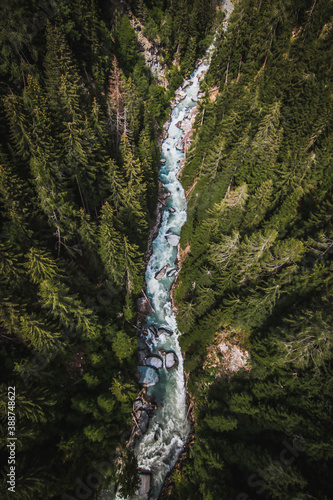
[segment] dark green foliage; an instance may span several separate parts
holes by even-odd
[[[161,52],[170,71],[170,89],[171,93],[181,84],[184,76],[188,76],[193,70],[196,59],[201,56],[208,46],[209,36],[214,20],[218,3],[216,0],[169,0],[165,2],[161,1],[138,1],[132,0],[131,3],[135,13],[145,25],[144,34],[148,39],[158,41],[161,46]]]
[[[332,59],[332,6],[323,1],[275,2],[241,0],[236,4],[227,34],[221,37],[206,82],[207,87],[217,85],[220,90],[213,105],[207,95],[202,102],[197,121],[197,128],[182,176],[186,189],[196,182],[189,200],[188,217],[181,238],[182,248],[187,250],[176,290],[179,326],[184,333],[180,340],[186,353],[185,370],[189,372],[189,390],[196,398],[196,438],[189,460],[175,479],[174,499],[230,499],[331,498],[330,465],[333,457],[332,436],[328,423],[332,416],[332,278],[332,171],[330,166],[332,151],[332,65],[327,63],[328,53]],[[251,354],[251,370],[232,373],[222,369],[215,373],[205,363],[208,345],[213,345],[216,333],[229,332],[233,331],[232,342],[240,344],[246,337],[245,347]]]
[[[133,493],[137,486],[136,460],[131,452],[124,451],[121,470],[117,472],[117,459],[113,452],[127,435],[131,420],[131,403],[139,390],[135,381],[137,336],[134,328],[137,297],[143,286],[144,255],[148,234],[148,226],[156,206],[158,151],[156,141],[159,125],[163,123],[169,102],[163,88],[157,88],[137,51],[136,36],[125,15],[118,20],[107,8],[101,17],[102,2],[83,0],[44,2],[18,0],[1,5],[1,73],[0,230],[0,333],[1,381],[17,386],[17,499],[67,498],[77,494],[77,480],[85,481],[93,471],[92,464],[110,461],[113,469],[112,479],[121,483],[124,492]],[[1,443],[6,451],[6,387],[1,384]],[[10,498],[6,485],[7,451],[1,454],[2,471],[1,498]],[[93,498],[101,484],[90,490]]]

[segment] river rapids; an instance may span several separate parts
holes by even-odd
[[[215,45],[215,38],[199,65],[176,93],[177,98],[172,110],[167,136],[161,147],[161,164],[159,172],[159,179],[163,185],[164,190],[170,194],[163,209],[162,219],[157,236],[152,245],[152,253],[146,269],[146,293],[155,311],[146,318],[146,328],[149,334],[143,339],[148,342],[151,353],[159,355],[165,351],[173,351],[178,357],[178,365],[170,370],[165,369],[165,364],[158,370],[159,382],[147,388],[147,394],[157,403],[157,407],[149,421],[148,431],[136,440],[134,449],[140,469],[151,472],[151,488],[149,496],[137,494],[134,499],[157,500],[167,474],[172,470],[186,442],[190,429],[190,424],[187,418],[186,395],[183,366],[183,359],[178,340],[181,333],[178,331],[176,318],[171,306],[170,289],[176,276],[177,245],[182,227],[186,220],[186,199],[184,190],[178,178],[180,166],[185,158],[184,133],[180,124],[193,118],[200,91],[200,81],[207,72]],[[159,328],[164,327],[173,331],[173,335],[163,334],[156,336],[148,328],[153,325]],[[230,0],[226,0],[221,4],[227,15],[224,25],[225,30],[232,7]],[[155,278],[156,274],[167,265],[168,272],[160,279]],[[103,499],[112,498],[104,493]]]

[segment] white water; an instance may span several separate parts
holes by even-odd
[[[166,163],[160,166],[159,177],[165,189],[172,194],[163,210],[162,220],[158,234],[153,243],[153,250],[145,274],[147,287],[146,292],[156,312],[146,319],[146,325],[166,326],[174,331],[174,335],[160,335],[157,339],[151,334],[147,335],[152,342],[150,349],[154,354],[163,349],[167,351],[172,350],[177,354],[179,361],[178,367],[168,371],[164,367],[159,370],[160,379],[157,384],[148,388],[147,392],[157,403],[158,407],[150,421],[147,432],[136,441],[135,450],[139,467],[152,472],[152,482],[149,500],[157,499],[167,474],[175,465],[179,455],[183,449],[191,426],[186,417],[187,410],[182,355],[178,340],[180,333],[177,327],[176,318],[171,308],[170,288],[176,276],[165,277],[160,280],[155,279],[155,274],[167,264],[170,264],[169,270],[174,269],[177,255],[177,247],[171,246],[165,237],[167,234],[180,235],[181,229],[186,220],[186,200],[183,188],[177,177],[180,161],[184,159],[184,152],[176,149],[185,133],[175,125],[190,118],[191,109],[197,104],[200,81],[208,70],[215,40],[209,48],[203,61],[192,74],[184,91],[186,96],[173,108],[167,138],[163,141],[161,158]],[[233,7],[230,0],[223,0],[222,5],[227,14],[223,29],[226,29],[228,19]],[[103,499],[112,498],[108,490],[104,492]],[[176,210],[173,214],[168,211],[170,207]]]
[[[146,270],[147,295],[150,299],[155,312],[147,318],[147,325],[167,326],[175,332],[172,336],[163,335],[156,339],[149,333],[149,337],[152,342],[151,350],[156,353],[163,348],[165,351],[172,350],[177,354],[179,361],[178,367],[168,372],[165,368],[159,370],[160,380],[156,385],[148,388],[146,392],[156,400],[158,407],[150,421],[148,431],[136,443],[135,450],[139,467],[152,471],[152,484],[150,500],[157,499],[167,474],[174,466],[183,448],[190,430],[190,425],[186,417],[186,394],[184,382],[183,359],[178,340],[180,333],[177,328],[176,318],[172,311],[169,292],[175,277],[165,277],[159,281],[154,278],[155,274],[166,264],[170,264],[169,270],[175,268],[177,253],[177,248],[170,245],[165,237],[167,234],[180,235],[181,229],[186,220],[186,200],[183,188],[177,177],[180,161],[184,159],[184,151],[179,151],[176,147],[184,136],[184,132],[175,125],[179,122],[190,118],[191,109],[195,106],[198,99],[199,85],[209,66],[211,55],[214,49],[213,43],[207,51],[206,57],[190,77],[189,84],[184,90],[186,96],[172,111],[170,124],[168,130],[168,137],[163,141],[161,158],[166,161],[160,168],[159,177],[164,187],[171,195],[163,211],[162,222],[157,236],[153,243],[153,251]],[[173,214],[168,211],[170,207],[176,210]]]

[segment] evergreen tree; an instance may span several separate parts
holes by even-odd
[[[116,135],[116,146],[118,147],[121,137],[124,131],[124,121],[125,99],[125,86],[118,64],[116,57],[114,57],[113,61],[112,70],[110,70],[108,91],[108,95],[110,102],[108,110],[109,122],[112,132],[114,131]]]

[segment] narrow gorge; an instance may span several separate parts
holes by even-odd
[[[161,222],[158,233],[152,244],[152,252],[146,270],[146,306],[151,309],[139,338],[139,382],[147,391],[148,400],[158,407],[151,412],[151,406],[141,399],[135,400],[133,408],[137,422],[144,421],[143,427],[138,426],[138,437],[135,444],[135,451],[141,476],[140,498],[157,499],[166,476],[174,466],[185,444],[190,428],[190,424],[187,418],[186,393],[184,382],[183,359],[178,339],[181,333],[178,329],[175,313],[173,313],[170,289],[179,271],[177,267],[177,255],[181,230],[186,218],[186,199],[184,190],[179,179],[179,175],[186,158],[186,151],[190,144],[196,115],[198,111],[198,102],[200,91],[200,82],[207,72],[214,49],[215,37],[204,57],[197,65],[196,69],[177,91],[172,106],[171,118],[168,123],[167,134],[162,144],[159,178],[164,198]],[[226,14],[224,30],[227,26],[227,21],[233,8],[231,2],[227,1],[222,4]],[[148,420],[146,410],[152,415]]]
[[[1,419],[0,498],[22,500],[330,500],[332,496],[331,466],[333,458],[333,273],[333,2],[320,0],[166,0],[19,0],[1,2],[0,32],[0,415]]]

